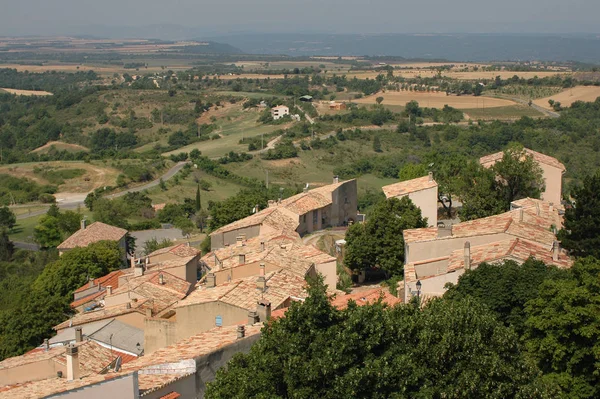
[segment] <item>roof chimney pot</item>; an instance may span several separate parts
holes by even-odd
[[[247,324],[249,325],[253,325],[258,322],[258,316],[256,311],[249,311],[248,314],[248,319]]]
[[[213,273],[208,273],[206,277],[206,288],[214,288],[216,285],[216,275]]]
[[[164,285],[165,284],[164,277],[164,276],[161,272],[158,277],[158,281],[160,285]]]
[[[265,242],[263,241],[260,242],[261,251],[265,251]]]
[[[237,328],[237,338],[240,339],[245,337],[245,326],[243,325],[238,325]]]
[[[85,219],[81,219],[80,224],[80,226],[81,230],[85,230],[87,226],[87,220]]]
[[[265,275],[265,264],[263,263],[261,263],[259,267],[260,268],[259,273],[259,275],[264,277]]]
[[[266,290],[267,285],[266,284],[266,279],[264,275],[262,275],[258,277],[257,282],[257,290],[258,288],[261,292],[265,292]]]
[[[77,327],[75,330],[75,342],[78,343],[82,342],[83,340],[83,336],[82,329],[81,327]]]
[[[552,212],[554,211],[554,207],[553,202],[550,202],[549,205],[549,211]]]
[[[465,270],[471,270],[471,258],[470,243],[468,240],[464,245],[464,258]]]
[[[269,320],[271,316],[271,303],[266,300],[262,300],[258,302],[257,308],[257,312],[260,322],[265,322]]]
[[[79,367],[78,348],[77,346],[71,344],[66,347],[66,356],[67,380],[71,381],[79,379],[80,373]]]
[[[433,182],[433,172],[429,172],[428,175],[430,183],[432,180]]]
[[[112,289],[113,287],[109,285],[109,286],[106,287],[106,296],[111,296],[112,294]]]
[[[340,176],[336,175],[333,178],[333,184],[335,184],[339,183],[339,177]]]

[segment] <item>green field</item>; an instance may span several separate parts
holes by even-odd
[[[200,150],[203,155],[210,157],[219,157],[224,155],[231,151],[238,152],[246,152],[248,149],[246,144],[238,144],[242,138],[254,137],[270,133],[276,130],[282,129],[285,125],[263,125],[256,122],[259,116],[258,111],[252,110],[236,110],[227,114],[227,117],[218,119],[216,123],[220,128],[212,134],[218,134],[222,137],[220,139],[198,142],[186,146],[163,154],[165,156],[182,152],[189,152],[194,149]]]
[[[463,109],[462,111],[472,119],[485,119],[518,119],[525,116],[536,118],[537,117],[544,117],[544,114],[534,109],[534,108],[523,105],[512,105],[514,106],[499,107],[480,109]]]

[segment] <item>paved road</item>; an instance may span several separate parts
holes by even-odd
[[[159,185],[161,178],[164,182],[172,177],[184,167],[187,161],[181,161],[172,167],[159,178],[143,185],[124,190],[107,196],[107,198],[113,199],[114,198],[120,197],[130,192],[139,192]],[[84,200],[78,199],[69,201],[68,199],[57,204],[60,209],[76,209],[76,208],[84,205]],[[17,220],[19,220],[41,215],[47,213],[46,208],[41,210],[17,216]]]

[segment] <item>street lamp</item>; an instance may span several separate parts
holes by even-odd
[[[417,299],[420,300],[420,295],[422,284],[419,279],[416,284],[417,292]]]

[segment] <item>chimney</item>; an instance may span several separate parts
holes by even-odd
[[[266,322],[271,316],[271,304],[269,301],[262,299],[264,300],[259,301],[257,307],[257,312],[260,322]]]
[[[132,269],[135,268],[136,263],[135,256],[131,256],[130,261],[130,265]]]
[[[82,342],[83,340],[82,328],[81,327],[77,327],[75,330],[75,342],[78,343]]]
[[[259,276],[263,276],[264,278],[265,274],[265,264],[263,263],[261,263],[259,267],[260,267],[259,274]]]
[[[549,205],[549,212],[553,212],[554,211],[554,207],[553,202],[550,202]]]
[[[464,245],[464,260],[465,270],[471,270],[471,258],[470,243],[468,240]]]
[[[106,287],[106,296],[111,296],[112,294],[112,289],[113,287],[109,285],[109,286]]]
[[[339,177],[340,176],[336,175],[333,178],[333,184],[335,184],[339,183]]]
[[[237,328],[237,338],[240,339],[245,337],[245,326],[243,325],[238,325]]]
[[[429,172],[428,175],[429,180],[430,182],[433,181],[433,172]]]
[[[131,302],[127,302],[126,305],[126,309],[131,309]]]
[[[140,277],[144,275],[144,268],[142,264],[136,264],[134,268],[134,277]]]
[[[164,285],[165,284],[164,277],[164,276],[161,272],[158,277],[158,281],[160,285]]]
[[[66,357],[67,379],[69,381],[78,380],[80,372],[79,368],[78,347],[71,344],[66,347]]]
[[[267,285],[266,284],[266,279],[264,275],[262,275],[258,277],[257,282],[257,290],[258,288],[261,292],[265,292],[266,290]]]
[[[48,351],[50,349],[49,340],[50,339],[44,339],[44,347],[45,351]]]
[[[553,250],[552,257],[553,261],[558,261],[559,259],[560,246],[558,241],[554,241],[553,243],[552,252]]]
[[[94,287],[94,279],[90,277],[88,277],[89,282],[89,286],[90,288]]]
[[[243,241],[243,237],[241,236],[237,236],[236,238],[236,242],[238,247],[242,247],[244,245]]]
[[[250,325],[252,325],[258,322],[258,316],[256,311],[249,311],[248,314],[248,320],[247,324]]]
[[[214,288],[216,285],[216,277],[214,273],[208,273],[206,277],[206,288]]]
[[[261,241],[260,244],[261,251],[265,251],[265,242],[263,241]]]
[[[81,230],[85,230],[87,226],[87,220],[85,219],[81,219],[80,224],[80,228]]]
[[[245,254],[240,254],[239,253],[238,258],[239,265],[241,265],[245,264]]]

